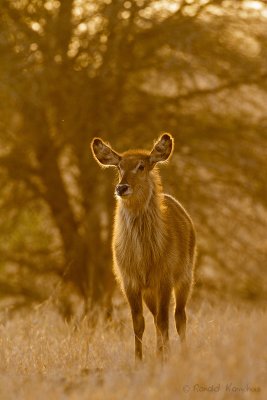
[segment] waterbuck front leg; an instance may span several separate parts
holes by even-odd
[[[142,339],[145,327],[145,323],[144,319],[143,314],[142,295],[140,290],[135,290],[129,287],[126,290],[126,294],[131,310],[133,325],[134,332],[135,336],[135,357],[136,361],[142,360]]]

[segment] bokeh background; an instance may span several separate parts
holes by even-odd
[[[117,290],[112,274],[111,237],[115,200],[112,192],[117,177],[113,170],[100,170],[90,153],[90,142],[94,136],[101,136],[118,151],[134,148],[150,148],[160,133],[168,130],[175,137],[175,152],[169,164],[161,168],[165,191],[177,197],[193,217],[198,237],[198,253],[195,298],[223,299],[233,302],[243,301],[266,305],[267,225],[267,5],[265,1],[215,0],[1,0],[0,25],[0,305],[11,312],[50,299],[65,317],[69,318],[83,301],[90,309],[102,304],[109,313]]]

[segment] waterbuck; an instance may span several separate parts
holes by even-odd
[[[186,314],[185,307],[192,287],[193,281],[195,246],[195,231],[190,217],[180,203],[174,197],[163,193],[157,164],[168,160],[172,153],[175,139],[169,134],[165,133],[156,142],[152,151],[140,150],[130,150],[120,154],[116,152],[106,143],[99,138],[94,138],[91,145],[93,155],[100,165],[116,167],[119,173],[119,182],[114,190],[117,200],[112,244],[114,263],[114,271],[128,300],[131,310],[135,340],[135,353],[136,359],[142,359],[142,339],[145,326],[143,314],[143,300],[153,315],[157,334],[157,352],[163,359],[168,351],[168,315],[171,296],[174,290],[176,303],[175,308],[175,319],[177,331],[180,336],[182,343],[185,343],[186,325]]]

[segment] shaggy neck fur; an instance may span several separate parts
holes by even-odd
[[[133,200],[119,200],[117,211],[119,215],[119,228],[121,239],[124,244],[124,249],[132,249],[135,258],[139,260],[145,268],[150,268],[151,262],[158,263],[164,251],[163,250],[166,243],[166,230],[165,214],[166,208],[163,201],[162,188],[158,171],[154,170],[150,172],[150,179],[148,185],[150,189],[146,198],[136,198]]]

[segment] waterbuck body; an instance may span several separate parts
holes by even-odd
[[[195,246],[195,233],[191,219],[179,202],[171,196],[163,193],[157,163],[166,161],[171,155],[173,148],[173,138],[168,134],[164,134],[159,138],[151,152],[142,150],[133,150],[118,154],[99,138],[95,138],[92,143],[92,150],[95,157],[100,164],[106,166],[116,166],[119,171],[120,181],[116,188],[115,192],[117,199],[113,237],[113,249],[114,271],[128,300],[131,309],[135,339],[135,352],[137,360],[142,358],[142,338],[145,326],[143,314],[143,300],[153,315],[157,333],[157,351],[163,358],[168,349],[168,322],[169,304],[173,290],[176,302],[175,309],[175,318],[177,331],[183,343],[185,342],[186,322],[186,314],[185,307],[191,291],[193,281]]]

